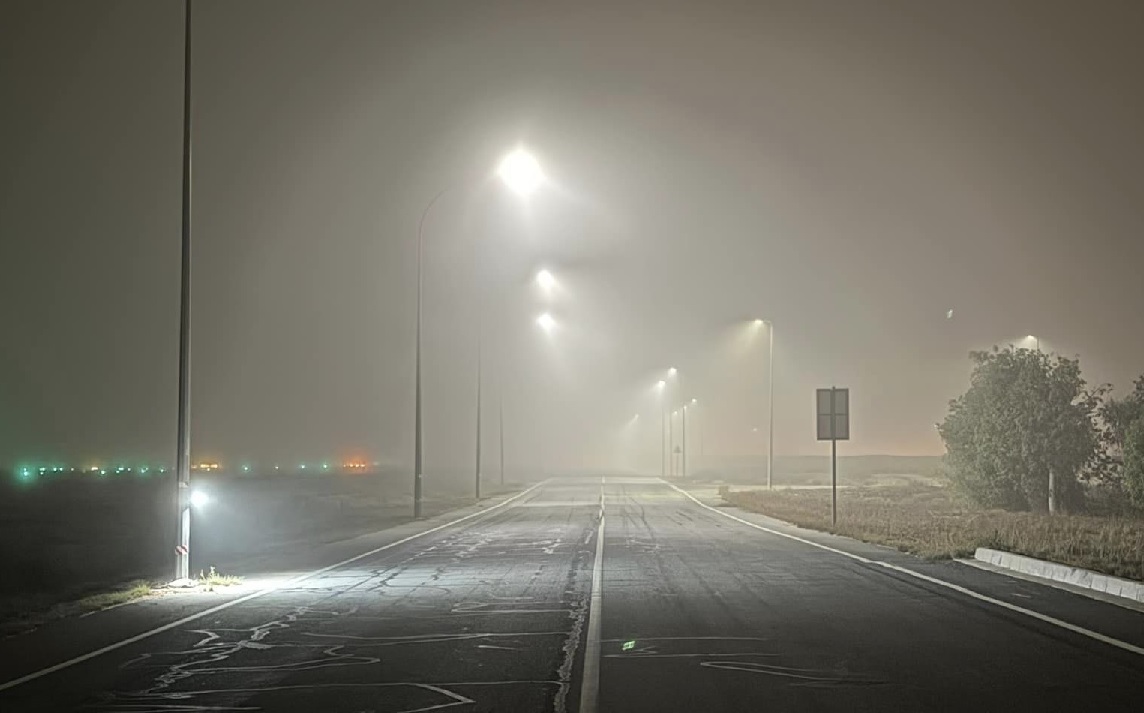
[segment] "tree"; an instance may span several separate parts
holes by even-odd
[[[1123,444],[1123,462],[1124,484],[1133,505],[1140,508],[1144,508],[1144,418],[1138,418],[1127,429]]]
[[[950,411],[938,428],[946,446],[945,469],[956,486],[982,505],[1009,509],[1046,511],[1049,506],[1049,479],[1054,480],[1054,501],[1070,510],[1084,503],[1080,480],[1099,464],[1100,436],[1095,420],[1105,388],[1089,390],[1081,375],[1079,361],[1032,350],[994,347],[992,351],[969,354],[975,365],[967,392],[950,403]]]
[[[1098,415],[1101,428],[1101,438],[1104,449],[1104,459],[1101,479],[1118,483],[1123,477],[1123,472],[1127,435],[1133,424],[1144,419],[1144,375],[1134,381],[1134,390],[1123,399],[1109,398],[1101,405]]]

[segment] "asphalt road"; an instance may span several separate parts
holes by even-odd
[[[405,713],[416,711],[1013,711],[1140,710],[1144,678],[1144,614],[1054,589],[951,563],[926,563],[883,549],[784,527],[754,516],[706,507],[657,479],[594,477],[552,480],[501,506],[320,573],[181,624],[168,617],[170,628],[0,692],[1,711],[295,711]],[[11,658],[19,642],[2,645],[4,681],[42,670],[50,640],[30,638],[25,663]]]

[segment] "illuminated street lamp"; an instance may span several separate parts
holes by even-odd
[[[552,273],[546,269],[542,269],[537,274],[536,281],[540,288],[546,292],[551,292],[555,286],[556,280]]]
[[[508,187],[519,196],[527,198],[539,187],[544,180],[544,176],[538,161],[531,153],[521,147],[512,151],[503,158],[497,168],[497,174]]]
[[[415,371],[414,498],[414,518],[420,518],[422,513],[423,465],[422,390],[421,386],[422,366],[421,360],[423,321],[423,290],[424,280],[423,265],[424,227],[425,219],[435,204],[446,194],[458,186],[450,185],[440,190],[427,204],[423,210],[418,224],[417,241],[417,275]],[[537,158],[524,149],[518,147],[506,155],[498,164],[496,174],[505,185],[517,195],[525,198],[532,194],[545,180]],[[476,498],[480,498],[481,464],[481,389],[482,377],[480,320],[478,318],[476,418],[476,457],[475,490]]]

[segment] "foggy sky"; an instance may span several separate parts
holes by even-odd
[[[645,465],[658,467],[656,407],[649,388],[668,365],[680,368],[686,394],[698,398],[707,453],[759,453],[764,445],[751,426],[765,427],[763,345],[745,343],[735,324],[759,316],[776,324],[776,432],[778,453],[824,452],[813,440],[813,388],[835,384],[852,389],[852,453],[939,453],[933,426],[966,383],[969,350],[1037,334],[1044,348],[1080,355],[1087,379],[1125,388],[1144,368],[1141,214],[1144,206],[1144,44],[1144,8],[1138,2],[807,2],[680,3],[314,2],[196,0],[194,26],[194,144],[193,449],[197,457],[264,460],[366,454],[393,464],[411,462],[415,236],[420,211],[442,187],[457,185],[426,218],[426,467],[464,465],[472,446],[478,285],[485,284],[486,449],[495,443],[496,404],[503,395],[510,460],[570,465],[608,463],[628,437]],[[129,457],[173,461],[176,400],[183,10],[179,2],[8,2],[0,13],[0,461]],[[524,205],[485,179],[502,152],[520,143],[536,151],[552,182]],[[562,280],[558,297],[547,307],[528,281],[541,265]],[[531,321],[550,308],[562,327],[549,339]]]

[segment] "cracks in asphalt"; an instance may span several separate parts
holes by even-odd
[[[567,699],[571,686],[573,670],[578,649],[583,636],[590,603],[590,593],[586,580],[593,553],[586,545],[591,542],[592,534],[596,527],[597,519],[588,526],[569,570],[563,593],[565,599],[573,599],[575,603],[569,614],[571,625],[562,647],[563,657],[557,672],[559,687],[554,698],[553,707],[555,713],[565,713],[567,709]]]
[[[325,711],[376,710],[409,713],[481,704],[475,690],[490,691],[490,700],[544,700],[559,713],[565,713],[579,642],[583,635],[589,602],[586,580],[591,562],[590,541],[596,518],[579,525],[583,510],[554,506],[537,520],[532,511],[508,510],[501,517],[455,530],[391,563],[334,572],[316,585],[284,588],[254,607],[236,608],[229,616],[247,618],[254,612],[279,610],[250,627],[212,626],[173,632],[175,642],[189,636],[185,644],[138,655],[120,668],[140,685],[98,697],[89,707],[98,710],[163,711],[240,711],[311,708],[302,701],[313,700]],[[443,682],[432,672],[458,674],[457,664],[475,673],[488,675],[487,665],[501,666],[506,674],[499,680],[478,675],[458,683]],[[415,632],[428,624],[446,631]],[[532,692],[491,693],[498,686],[512,690]],[[546,661],[552,661],[549,676],[541,673]],[[380,626],[384,635],[370,636],[368,632]],[[502,618],[513,630],[503,631]],[[305,606],[290,605],[301,598]]]

